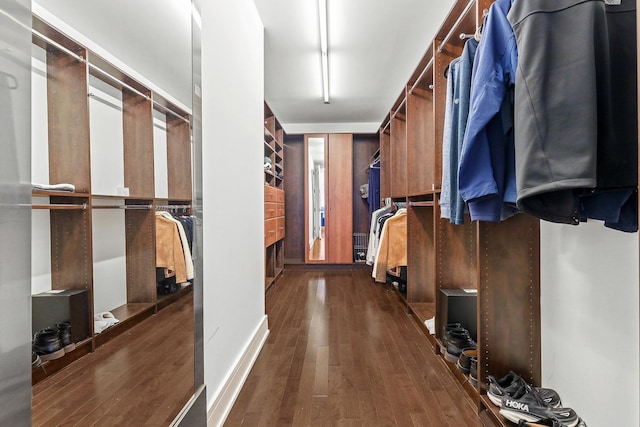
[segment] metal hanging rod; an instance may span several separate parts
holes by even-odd
[[[177,113],[154,100],[149,96],[132,87],[132,86],[122,81],[88,61],[87,59],[81,56],[57,42],[34,29],[32,29],[32,34],[39,38],[47,43],[52,45],[71,56],[80,62],[87,64],[89,68],[108,78],[110,80],[121,85],[131,91],[151,102],[155,106],[176,117],[187,123],[191,122]]]
[[[131,204],[133,205],[94,205],[93,208],[96,209],[119,209],[132,210],[139,209],[137,210],[144,209],[152,209],[153,206],[151,204],[145,205],[135,205]]]
[[[462,21],[471,8],[475,5],[475,0],[470,0],[463,11],[453,25],[437,49],[438,53],[441,53],[447,43],[452,36],[454,32],[458,26]]]
[[[460,39],[463,40],[474,38],[475,38],[475,34],[471,34],[461,33],[459,36]]]
[[[414,89],[421,80],[428,69],[433,65],[434,60],[433,56],[429,61],[424,68],[416,81],[412,86],[409,91],[410,94],[412,94]]]
[[[191,209],[192,205],[158,205],[157,207],[156,205],[156,210],[163,211],[167,211],[182,210]]]
[[[407,98],[405,97],[399,105],[397,109],[395,110],[393,115],[391,117],[389,122],[391,122],[395,118],[399,111],[404,105],[406,102]]]

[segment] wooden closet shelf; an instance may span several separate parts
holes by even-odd
[[[87,193],[81,193],[61,191],[52,191],[32,190],[32,196],[52,196],[57,197],[80,198],[87,198],[91,195]]]
[[[484,421],[489,421],[489,424],[486,425],[498,427],[508,427],[513,425],[501,415],[499,413],[499,408],[494,405],[487,396],[485,393],[480,396],[480,408],[481,406],[480,418]]]

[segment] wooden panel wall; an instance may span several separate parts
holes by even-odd
[[[441,162],[436,161],[435,131],[433,125],[433,92],[428,89],[417,87],[407,97],[407,149],[408,195],[418,195],[426,193],[440,187],[441,175]]]
[[[380,133],[380,145],[381,167],[380,165],[381,189],[380,193],[382,199],[391,197],[391,183],[390,185],[391,168],[390,135],[388,131]]]
[[[352,243],[353,223],[352,219],[353,211],[352,201],[353,179],[353,146],[351,134],[329,134],[327,151],[328,155],[325,169],[328,176],[327,185],[326,215],[325,230],[326,235],[327,261],[331,263],[353,263],[353,247]]]
[[[134,197],[153,198],[155,193],[154,178],[154,158],[152,108],[151,101],[126,89],[123,92],[123,128],[124,150],[124,178],[125,186],[129,188],[129,195]],[[146,167],[141,167],[142,163]]]
[[[168,175],[168,190],[169,198],[175,200],[190,200],[192,196],[191,152],[190,133],[190,128],[189,123],[174,117],[168,113],[167,118],[167,147]]]
[[[284,181],[284,187],[286,200],[285,207],[285,226],[286,234],[284,242],[284,255],[285,263],[289,264],[298,263],[304,263],[305,255],[304,232],[305,228],[304,217],[304,208],[305,204],[304,195],[304,179],[305,175],[304,166],[304,135],[286,135],[284,143],[285,157],[287,161],[286,172],[286,178]]]
[[[391,155],[391,186],[390,190],[392,198],[401,198],[407,196],[407,165],[406,134],[406,115],[399,113],[391,121],[390,130],[391,128],[391,141],[390,145]]]
[[[88,88],[86,68],[86,64],[78,61],[67,54],[51,48],[47,53],[47,77],[49,160],[50,164],[49,171],[51,184],[66,183],[74,184],[77,193],[90,193],[91,186],[90,171],[90,142]],[[71,164],[74,167],[64,167]]]

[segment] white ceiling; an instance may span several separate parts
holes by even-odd
[[[317,0],[254,0],[265,27],[265,98],[287,133],[375,132],[410,78],[452,5],[454,0],[328,0],[329,42],[330,104],[323,104],[319,44],[319,32]]]

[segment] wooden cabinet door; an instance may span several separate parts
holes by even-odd
[[[326,192],[327,198],[326,226],[327,263],[353,263],[352,239],[353,221],[352,217],[353,165],[353,143],[351,134],[329,134],[328,139],[326,171],[328,175]]]

